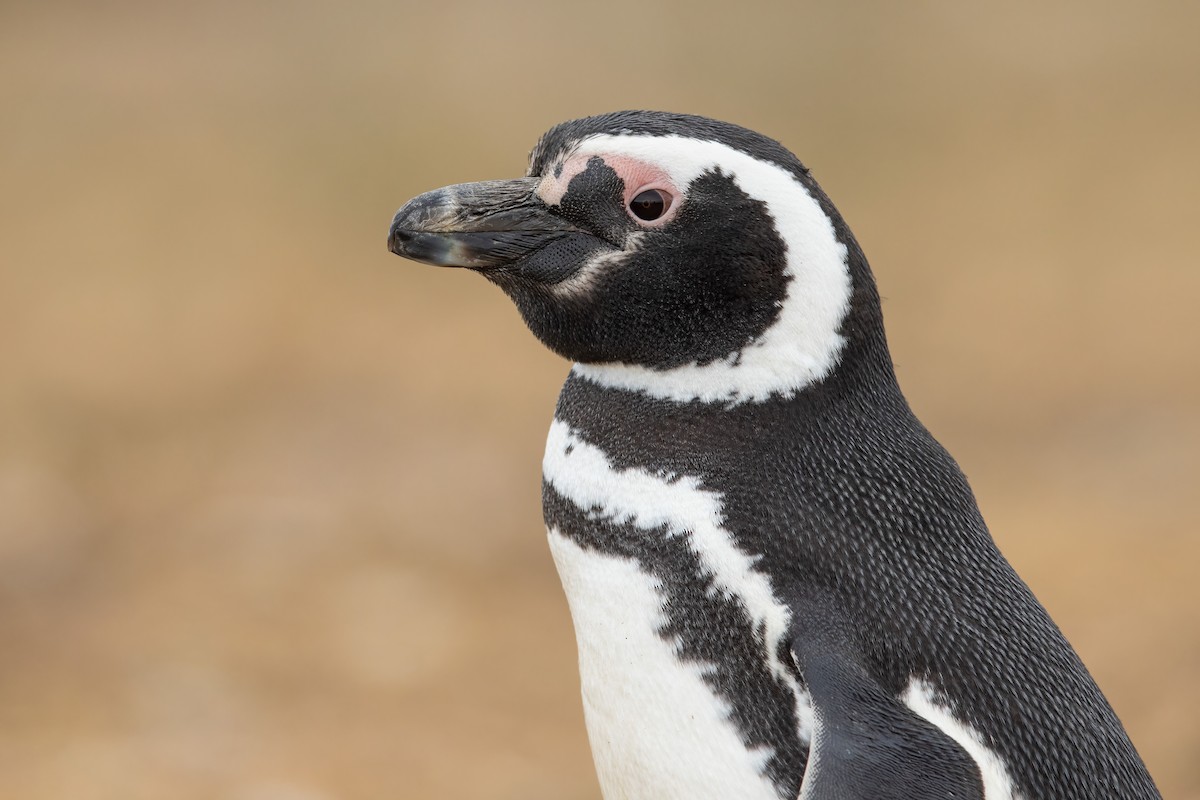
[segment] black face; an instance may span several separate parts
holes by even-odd
[[[672,219],[661,227],[643,228],[624,200],[628,188],[615,170],[599,158],[591,158],[586,169],[575,176],[554,212],[602,243],[569,265],[565,280],[559,251],[538,253],[518,270],[484,273],[512,297],[531,329],[552,349],[573,360],[584,362],[618,362],[664,368],[725,357],[747,345],[773,322],[786,292],[785,247],[762,203],[749,198],[731,178],[716,171],[701,175],[688,187]]]
[[[702,118],[649,112],[624,112],[562,123],[544,135],[532,154],[529,179],[449,187],[420,196],[400,210],[393,221],[389,243],[394,253],[431,263],[475,269],[502,288],[514,301],[530,328],[550,348],[569,359],[586,363],[617,362],[661,369],[734,357],[774,323],[787,292],[786,247],[765,204],[750,197],[719,165],[709,165],[687,186],[641,186],[641,173],[622,156],[600,153],[563,170],[578,143],[594,135],[676,135],[720,143],[785,169],[816,192],[822,206],[828,204],[798,160],[779,144],[752,131]]]

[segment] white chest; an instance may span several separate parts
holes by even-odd
[[[760,798],[778,800],[773,784],[763,773],[764,761],[771,753],[747,750],[729,716],[729,710],[703,681],[703,664],[681,662],[672,646],[657,633],[665,621],[655,580],[631,561],[586,550],[553,529],[548,538],[571,608],[577,637],[584,712],[598,775],[605,800],[693,798]]]
[[[669,609],[663,578],[648,571],[641,560],[617,548],[592,547],[588,539],[610,529],[614,536],[666,537],[685,552],[711,590],[744,609],[748,628],[762,632],[763,670],[788,690],[796,708],[788,723],[793,736],[807,742],[812,710],[785,664],[777,663],[778,644],[787,629],[788,611],[776,598],[768,581],[722,527],[721,498],[686,476],[658,475],[637,469],[615,469],[602,451],[578,438],[566,424],[555,421],[547,446],[543,472],[551,488],[577,510],[590,532],[557,529],[551,519],[550,544],[571,609],[576,631],[585,715],[600,783],[606,800],[622,798],[779,798],[779,794],[765,767],[775,753],[772,747],[748,745],[746,733],[732,720],[730,702],[712,687],[715,665],[681,653],[682,644],[664,633],[676,609]],[[626,539],[625,550],[639,546]]]

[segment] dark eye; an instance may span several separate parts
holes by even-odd
[[[658,189],[649,189],[639,193],[630,203],[630,209],[634,216],[643,221],[652,221],[661,217],[666,211],[670,204],[669,197]]]

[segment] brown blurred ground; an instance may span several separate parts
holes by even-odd
[[[965,3],[666,4],[318,3],[48,3],[0,5],[0,748],[0,798],[277,800],[597,797],[579,709],[571,627],[539,527],[540,449],[565,365],[539,348],[500,293],[470,275],[424,269],[386,254],[384,234],[393,209],[414,193],[450,182],[516,175],[540,131],[563,118],[626,107],[657,107],[727,118],[779,137],[809,163],[854,227],[878,273],[900,376],[914,406],[969,472],[997,539],[1090,664],[1168,797],[1200,799],[1200,525],[1200,346],[1197,211],[1200,207],[1200,6],[1193,3],[1006,3],[983,15]]]

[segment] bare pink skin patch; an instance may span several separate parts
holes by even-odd
[[[584,154],[571,157],[563,164],[556,177],[553,170],[541,178],[536,194],[550,206],[560,205],[567,191],[571,180],[586,169],[591,158],[601,158],[622,180],[624,187],[623,201],[627,214],[642,228],[660,227],[673,219],[682,203],[682,193],[674,184],[666,171],[653,163],[618,154]],[[637,195],[651,189],[659,190],[668,200],[669,204],[663,216],[650,221],[639,219],[629,211],[630,204]]]

